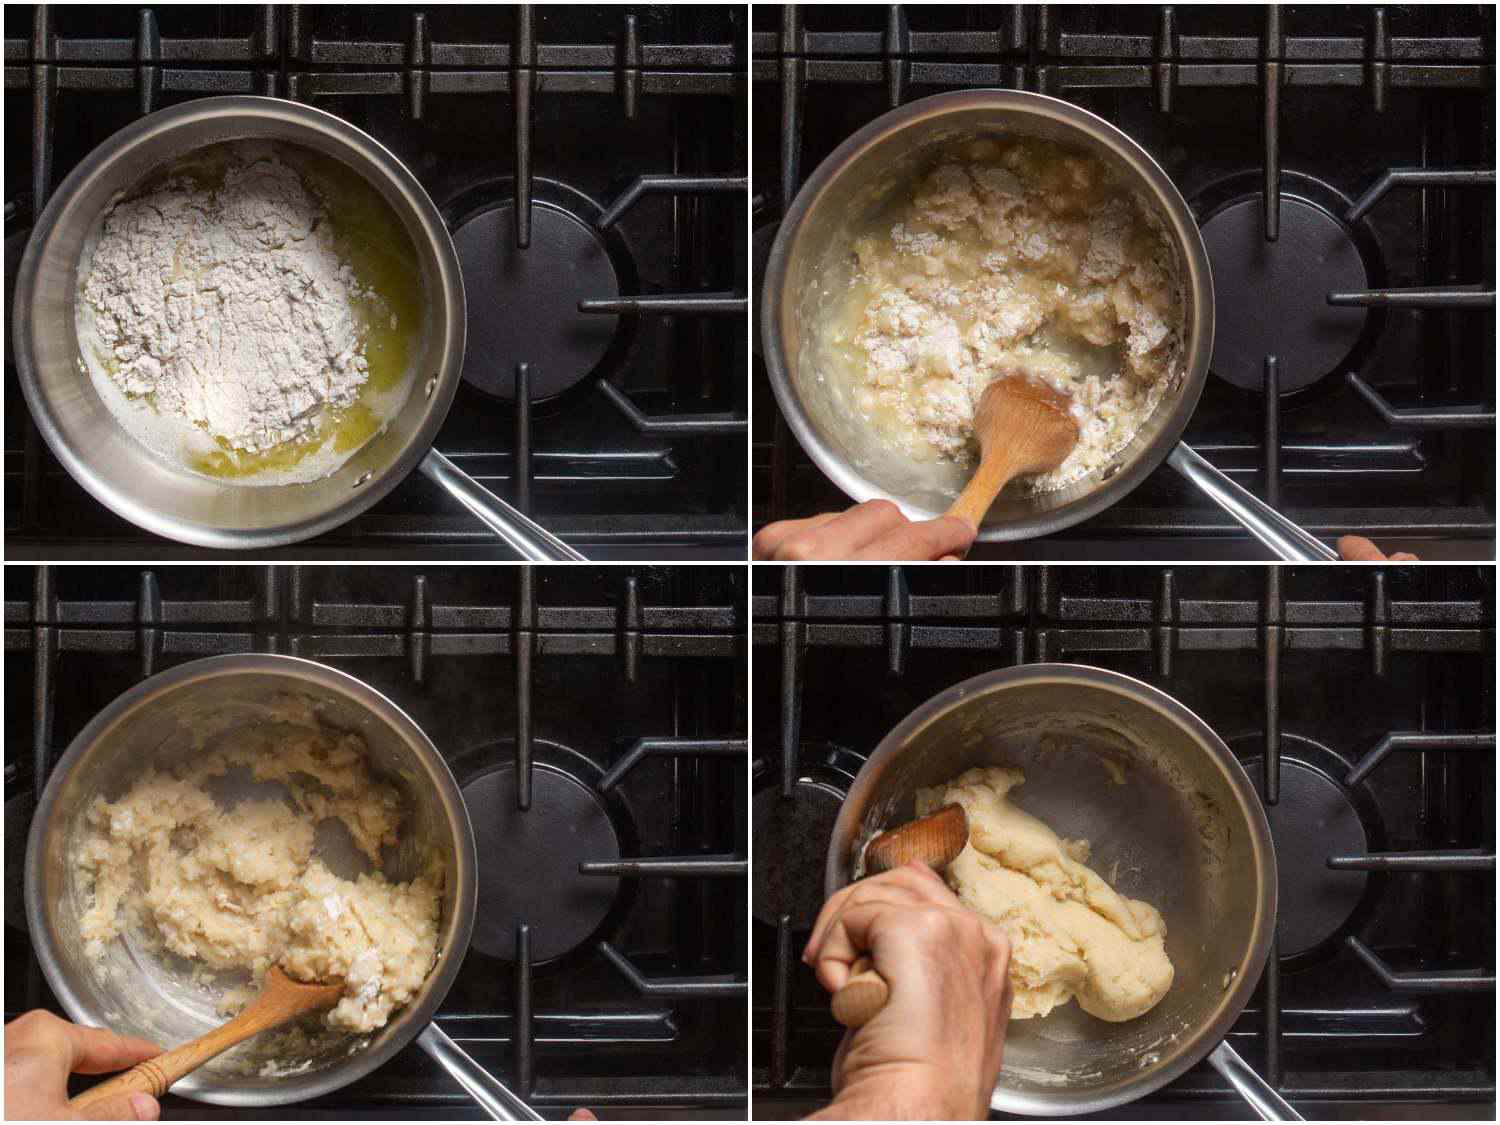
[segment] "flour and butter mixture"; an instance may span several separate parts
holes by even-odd
[[[1003,768],[971,769],[948,784],[917,792],[917,811],[920,816],[953,802],[963,806],[969,819],[969,842],[944,875],[963,903],[1005,929],[1011,940],[1010,980],[1014,991],[1012,1018],[1043,1016],[1074,998],[1086,1012],[1115,1023],[1136,1018],[1153,1008],[1170,989],[1175,971],[1164,949],[1165,923],[1151,904],[1122,896],[1088,866],[1088,840],[1061,840],[1052,829],[1011,802],[1007,794],[1025,781],[1022,770]]]
[[[1072,396],[1081,439],[1058,470],[1030,478],[1027,485],[1038,492],[1062,487],[1100,468],[1128,443],[1179,374],[1184,312],[1173,252],[1163,233],[1099,161],[1044,142],[1022,139],[972,141],[933,168],[853,241],[856,271],[829,328],[837,376],[853,382],[857,407],[887,442],[916,459],[974,460],[973,414],[987,384],[998,377],[1025,372]]]
[[[209,987],[225,971],[249,970],[250,983],[225,990],[219,1008],[227,1013],[249,1002],[267,968],[277,964],[296,980],[345,979],[345,995],[325,1017],[327,1027],[345,1032],[375,1031],[416,994],[435,962],[443,872],[434,862],[409,882],[393,883],[380,871],[382,846],[395,846],[404,805],[397,789],[371,776],[362,738],[309,723],[279,723],[236,730],[212,748],[171,773],[149,768],[117,801],[96,798],[87,814],[88,830],[76,859],[93,898],[79,926],[90,956],[101,959],[106,945],[127,933],[148,950],[188,959]],[[371,869],[351,880],[326,867],[319,847],[333,820]],[[267,794],[226,803],[217,794],[237,772],[244,783],[261,782]]]
[[[403,398],[407,348],[418,327],[410,241],[374,191],[335,162],[260,143],[217,146],[158,176],[138,193],[114,202],[84,257],[76,319],[83,357],[102,396],[132,435],[171,460],[203,473],[244,483],[277,483],[326,475],[382,426]]]

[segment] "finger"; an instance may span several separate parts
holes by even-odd
[[[865,956],[877,961],[879,952],[877,948],[879,934],[887,921],[912,918],[914,907],[910,902],[860,901],[851,904],[830,927],[813,967],[820,984],[831,993],[837,992],[848,981],[853,963]]]
[[[776,558],[786,561],[845,560],[854,557],[857,550],[906,521],[898,507],[890,501],[876,500],[863,503],[836,515],[833,519],[811,531],[804,530],[778,544]]]
[[[163,1048],[144,1039],[122,1036],[106,1030],[58,1021],[61,1030],[68,1040],[70,1056],[68,1071],[73,1073],[96,1074],[122,1070],[161,1053]]]
[[[145,1093],[137,1092],[113,1096],[87,1106],[81,1112],[80,1119],[106,1121],[154,1121],[160,1118],[160,1106],[156,1099]]]
[[[1347,535],[1339,538],[1337,542],[1337,548],[1340,555],[1345,561],[1385,561],[1386,557],[1369,539],[1355,535]]]
[[[910,872],[899,876],[895,870],[864,879],[843,888],[828,899],[815,921],[812,934],[804,950],[803,961],[809,961],[816,956],[823,936],[837,915],[857,896],[865,896],[876,893],[887,887],[901,888],[914,896],[913,901],[923,896],[925,889],[913,881]]]
[[[1389,556],[1389,561],[1411,562],[1420,561],[1418,556],[1412,553],[1406,552],[1398,552]]]
[[[899,886],[886,885],[847,899],[838,911],[832,914],[817,937],[816,944],[810,943],[806,960],[816,968],[816,962],[827,954],[829,936],[835,932],[840,920],[847,911],[859,905],[881,904],[901,909],[913,909],[924,904],[924,900],[909,889]],[[846,959],[852,961],[860,954]]]
[[[573,1121],[596,1121],[599,1119],[589,1109],[580,1107],[570,1114],[568,1120]]]
[[[953,900],[952,893],[943,877],[931,866],[919,860],[912,860],[897,870],[907,873],[923,891],[945,904],[951,904]]]
[[[774,558],[778,547],[790,537],[800,532],[814,530],[833,520],[840,512],[829,512],[806,518],[780,521],[767,525],[754,538],[752,544],[752,558],[759,560],[768,560]]]
[[[843,909],[856,890],[858,883],[851,883],[830,896],[821,909],[814,923],[811,934],[804,948],[802,956],[803,961],[810,963],[815,956],[823,935],[832,921]]]
[[[945,516],[937,519],[896,526],[849,557],[861,560],[920,560],[927,561],[964,552],[972,543],[977,533],[973,526],[958,517]]]

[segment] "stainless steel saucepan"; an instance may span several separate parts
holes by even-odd
[[[1184,705],[1147,684],[1100,668],[1041,663],[991,672],[957,684],[916,709],[882,740],[858,774],[835,822],[825,867],[825,892],[830,895],[849,882],[861,847],[876,831],[912,819],[916,789],[945,783],[972,767],[1003,765],[1023,768],[1026,781],[1014,794],[1017,803],[1066,837],[1090,840],[1092,868],[1109,873],[1121,893],[1159,908],[1176,979],[1164,999],[1146,1015],[1119,1024],[1098,1020],[1071,1003],[1044,1018],[1010,1022],[1003,1069],[990,1104],[998,1111],[1038,1116],[1097,1113],[1125,1104],[1171,1082],[1205,1057],[1267,1119],[1298,1119],[1298,1114],[1239,1057],[1225,1039],[1261,977],[1272,940],[1277,910],[1277,867],[1266,814],[1244,770],[1219,737]]]
[[[434,204],[414,175],[394,155],[367,134],[332,114],[299,103],[273,98],[237,95],[199,99],[153,113],[117,132],[87,156],[57,188],[35,226],[18,272],[13,310],[13,337],[21,387],[42,435],[69,473],[102,504],[146,530],[184,542],[211,547],[250,549],[290,544],[331,529],[367,510],[417,467],[525,558],[535,561],[576,560],[584,557],[534,521],[472,480],[432,446],[461,379],[466,327],[464,287],[453,243]],[[339,160],[376,188],[400,220],[416,251],[426,315],[408,400],[394,419],[334,473],[319,481],[268,487],[237,487],[169,466],[122,430],[81,369],[74,314],[80,263],[86,243],[114,199],[150,174],[208,145],[236,140],[261,140],[301,146]]]
[[[1192,213],[1166,173],[1141,147],[1110,123],[1070,103],[1038,94],[998,89],[944,93],[913,101],[877,118],[848,138],[817,168],[796,196],[779,228],[767,266],[760,312],[762,348],[777,401],[793,433],[822,471],[855,501],[886,497],[915,519],[942,515],[962,488],[966,471],[951,462],[918,462],[881,443],[834,381],[822,377],[820,326],[851,275],[853,238],[888,201],[956,145],[978,137],[1023,136],[1053,140],[1096,157],[1153,212],[1176,252],[1183,290],[1184,342],[1181,376],[1129,444],[1100,469],[1066,488],[1036,495],[1010,488],[998,498],[978,531],[980,542],[1033,538],[1069,527],[1121,500],[1165,459],[1282,559],[1299,562],[1338,558],[1334,551],[1219,471],[1179,440],[1201,394],[1213,350],[1214,296],[1208,256]]]
[[[384,855],[384,873],[398,881],[415,875],[435,855],[444,872],[437,962],[416,997],[367,1041],[342,1036],[307,1058],[276,1058],[254,1040],[209,1063],[173,1085],[172,1093],[218,1105],[265,1107],[299,1101],[332,1092],[372,1072],[414,1040],[497,1120],[541,1120],[540,1116],[484,1070],[432,1021],[468,951],[476,904],[476,850],[470,820],[461,794],[442,756],[412,719],[381,694],[355,678],[311,661],[280,655],[248,654],[198,659],[153,676],[117,698],[80,732],[54,769],[33,816],[26,851],[25,896],[28,931],[49,985],[72,1020],[175,1046],[223,1023],[212,995],[193,981],[190,967],[140,948],[128,934],[108,947],[102,963],[88,956],[78,928],[89,898],[76,866],[88,807],[97,796],[118,797],[149,766],[166,766],[201,753],[205,737],[241,725],[274,722],[291,708],[311,708],[321,722],[362,736],[377,774],[400,789],[409,811],[397,849]],[[229,777],[228,789],[265,797],[265,784]],[[332,869],[355,860],[335,850],[319,852]]]

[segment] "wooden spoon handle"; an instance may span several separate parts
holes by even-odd
[[[70,1108],[79,1111],[104,1099],[123,1094],[143,1092],[159,1098],[176,1082],[212,1059],[254,1035],[281,1025],[308,1010],[310,1006],[299,998],[277,996],[267,993],[228,1022],[189,1042],[145,1061],[90,1088],[69,1100]]]
[[[947,511],[947,515],[960,517],[978,529],[998,494],[1019,471],[1019,463],[1004,451],[998,451],[993,455],[984,457],[968,483]]]
[[[850,1029],[858,1029],[878,1015],[889,999],[889,985],[873,966],[869,958],[859,958],[851,968],[851,976],[832,998],[832,1014],[839,1023]]]

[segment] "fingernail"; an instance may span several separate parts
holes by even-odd
[[[156,1099],[146,1094],[138,1093],[131,1095],[129,1100],[136,1119],[142,1121],[148,1121],[157,1120],[160,1115],[160,1106]]]

